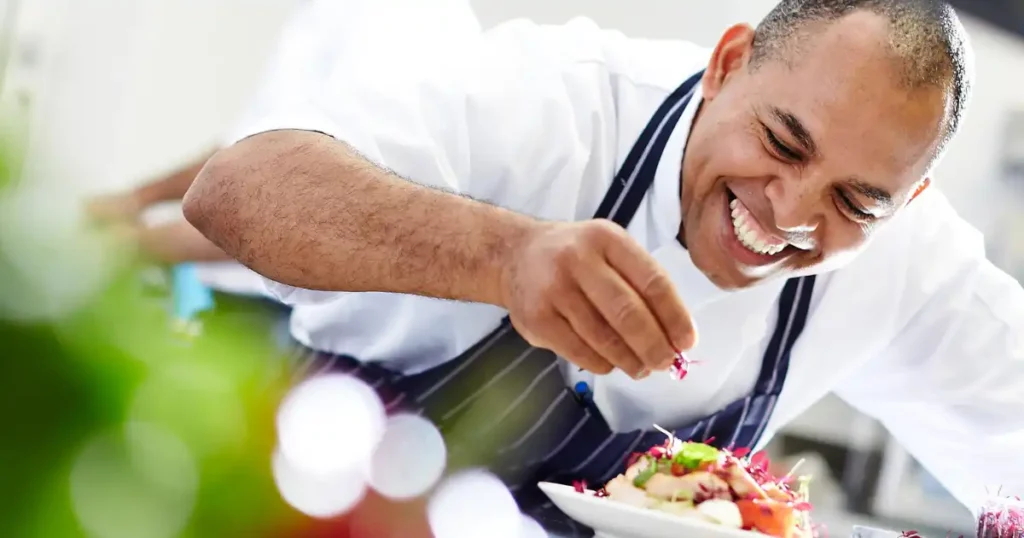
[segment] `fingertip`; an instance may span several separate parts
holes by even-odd
[[[674,339],[677,349],[681,352],[689,351],[696,347],[698,340],[697,332],[695,328],[692,330],[681,334]]]

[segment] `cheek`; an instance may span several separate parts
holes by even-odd
[[[721,125],[708,139],[708,152],[704,162],[706,170],[713,177],[740,178],[771,177],[780,174],[780,165],[766,151],[757,133],[752,132],[752,128],[741,125]]]
[[[846,265],[856,257],[867,246],[873,227],[866,227],[852,222],[839,215],[835,215],[830,218],[819,239],[822,245],[820,261],[821,268],[826,271],[839,268]]]

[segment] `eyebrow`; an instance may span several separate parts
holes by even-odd
[[[771,107],[770,110],[773,116],[786,127],[790,134],[802,148],[802,149],[811,156],[817,155],[817,147],[809,131],[799,119],[791,113],[777,107]]]
[[[795,115],[777,107],[771,107],[770,111],[775,118],[784,125],[796,141],[809,155],[813,156],[817,154],[817,147],[809,131]],[[857,178],[851,178],[848,182],[849,186],[864,196],[871,199],[888,208],[895,207],[892,195],[886,191]]]
[[[853,178],[848,181],[848,185],[864,196],[869,198],[887,207],[893,207],[894,205],[892,194],[880,188],[867,183],[859,179]]]

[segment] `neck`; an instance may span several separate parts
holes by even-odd
[[[687,246],[685,232],[685,210],[686,204],[683,203],[685,190],[685,179],[687,167],[687,152],[685,148],[680,169],[680,176],[679,180],[680,188],[680,202],[682,215],[677,236],[679,242],[685,249]],[[698,106],[688,132],[686,148],[689,149],[689,139],[692,135],[695,127],[701,116],[704,103],[703,98]]]

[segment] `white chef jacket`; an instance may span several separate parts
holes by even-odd
[[[548,220],[590,219],[615,173],[654,110],[685,79],[706,65],[710,51],[685,42],[630,39],[578,18],[563,26],[541,26],[519,19],[480,34],[475,28],[419,36],[415,55],[376,54],[369,44],[364,57],[337,60],[324,87],[307,88],[304,97],[272,110],[245,129],[243,135],[288,128],[322,132],[349,143],[368,158],[416,182],[452,190]],[[847,267],[818,277],[807,325],[792,353],[788,376],[764,440],[831,390],[881,422],[968,507],[977,507],[987,488],[1024,493],[1024,290],[985,259],[981,235],[958,217],[940,192],[931,189],[880,231],[868,249]],[[708,414],[750,392],[774,325],[781,280],[732,293],[718,291],[694,265],[675,238],[681,220],[678,181],[685,140],[699,99],[698,94],[675,127],[652,186],[627,232],[664,264],[699,325],[700,343],[690,356],[703,361],[683,383],[658,375],[636,382],[618,372],[594,380],[595,402],[614,430],[647,428],[653,420],[668,428]],[[453,358],[498,326],[505,313],[498,307],[383,293],[338,293],[304,290],[268,281],[270,292],[294,306],[292,336],[307,346],[415,373]]]
[[[213,262],[195,263],[196,277],[202,285],[213,290],[231,294],[264,298],[270,296],[260,276],[255,272],[236,262],[223,261],[225,262]]]

